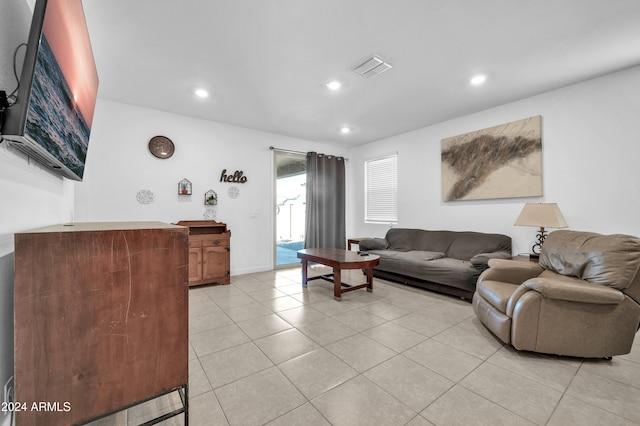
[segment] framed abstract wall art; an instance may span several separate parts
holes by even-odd
[[[542,196],[542,161],[541,116],[534,116],[528,118],[460,135],[442,139],[441,144],[442,179],[442,196],[444,201],[489,199]]]

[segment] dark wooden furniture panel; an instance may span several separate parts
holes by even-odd
[[[364,238],[359,238],[359,237],[357,238],[351,238],[347,239],[347,249],[348,251],[352,251],[352,245],[359,245],[360,241]]]
[[[189,286],[215,283],[230,284],[230,241],[231,231],[227,230],[226,224],[209,220],[195,220],[191,221],[179,221],[177,225],[189,227]]]
[[[56,226],[15,234],[15,401],[31,402],[68,403],[69,411],[29,411],[16,413],[16,425],[69,425],[117,410],[188,383],[188,229],[156,222],[80,223],[71,226]]]

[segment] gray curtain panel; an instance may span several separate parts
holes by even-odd
[[[310,152],[307,153],[306,212],[305,248],[338,248],[345,249],[346,242],[345,221],[345,173],[344,158]]]

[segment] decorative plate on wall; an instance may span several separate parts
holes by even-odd
[[[152,191],[148,190],[144,189],[146,190],[141,190],[136,194],[136,198],[139,203],[142,204],[151,204],[154,200],[154,195]]]
[[[175,148],[174,143],[168,138],[164,136],[155,136],[151,138],[148,144],[149,151],[156,157],[162,159],[166,159],[170,157],[174,154]]]
[[[238,187],[233,186],[228,189],[228,195],[231,199],[235,199],[238,198],[240,192]]]
[[[203,218],[206,220],[212,220],[216,219],[216,208],[214,207],[212,208],[206,208],[203,213]]]

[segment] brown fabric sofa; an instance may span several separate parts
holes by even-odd
[[[512,257],[511,246],[511,238],[505,235],[474,232],[438,231],[402,228],[391,228],[384,238],[362,239],[359,244],[360,250],[379,255],[380,263],[373,271],[375,277],[391,280],[457,296],[471,301],[477,280],[481,272],[487,268],[489,259],[496,258],[508,258]]]
[[[490,268],[481,274],[473,300],[473,308],[481,322],[501,340],[519,350],[582,357],[608,357],[629,353],[640,322],[640,239],[626,235],[603,235],[592,233],[561,230],[550,233],[543,244],[539,263],[504,260],[490,261]]]

